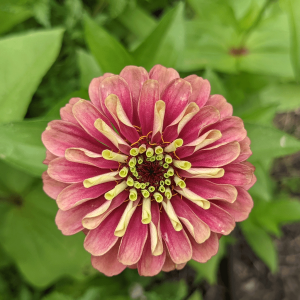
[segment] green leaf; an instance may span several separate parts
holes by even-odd
[[[33,11],[35,19],[42,25],[47,28],[51,27],[50,20],[50,1],[48,0],[39,0],[35,2],[33,6]]]
[[[123,13],[119,16],[118,17],[118,21],[119,21],[138,38],[141,39],[146,38],[155,27],[156,27],[157,23],[155,19],[145,11],[136,5],[136,6],[132,7],[128,6]]]
[[[210,83],[211,87],[211,94],[220,94],[225,96],[226,97],[227,92],[223,83],[218,74],[211,70],[212,69],[207,68],[204,73],[203,76],[203,78],[207,79]]]
[[[45,287],[62,276],[66,275],[83,277],[83,268],[90,265],[90,256],[83,248],[83,244],[84,234],[79,234],[72,236],[64,236],[56,227],[54,220],[57,209],[56,202],[46,196],[42,189],[42,183],[38,183],[25,197],[22,205],[14,208],[7,214],[5,222],[1,232],[2,237],[1,242],[5,250],[14,260],[20,270],[28,281],[32,284],[38,287]]]
[[[295,76],[297,81],[299,82],[300,78],[300,2],[297,0],[282,0],[282,2],[287,12],[289,22],[290,34],[290,53]]]
[[[244,235],[247,241],[255,253],[269,268],[274,274],[278,268],[278,264],[277,251],[273,242],[270,236],[261,228],[253,223],[249,219],[241,223],[241,227]]]
[[[210,260],[205,263],[200,263],[193,260],[189,261],[189,265],[193,268],[194,268],[197,273],[196,279],[196,283],[204,279],[211,285],[216,283],[217,281],[217,273],[221,259],[224,257],[226,249],[226,244],[227,242],[225,237],[221,237],[223,238],[219,240],[219,249],[216,255],[211,258]]]
[[[2,34],[8,31],[16,25],[26,20],[32,16],[32,12],[28,10],[22,9],[20,9],[15,12],[6,11],[0,10],[0,21],[1,19],[0,26],[0,34]]]
[[[277,111],[282,112],[296,109],[300,107],[300,86],[295,84],[272,84],[263,89],[260,94],[260,98],[262,103],[270,105],[270,104],[277,105]]]
[[[64,107],[69,101],[70,99],[74,97],[78,97],[84,99],[89,99],[89,97],[88,93],[86,89],[81,89],[83,90],[76,91],[68,95],[55,104],[43,117],[42,120],[45,120],[50,121],[54,119],[60,119],[60,108]]]
[[[88,89],[90,83],[93,78],[103,75],[103,73],[98,65],[98,64],[94,57],[90,54],[84,50],[78,48],[77,53],[77,60],[80,71],[80,76],[81,88],[84,89]]]
[[[1,113],[0,118],[0,123],[22,120],[25,115],[32,96],[37,88],[43,77],[55,60],[59,52],[63,33],[63,29],[54,29],[56,30],[38,31],[10,37],[0,40],[0,109]]]
[[[42,143],[41,139],[41,135],[47,126],[47,121],[24,121],[22,122],[18,122],[0,125],[0,138],[1,142],[0,147],[0,159],[1,159],[21,170],[36,176],[40,176],[42,172],[46,170],[46,166],[41,163],[45,158],[45,148]]]
[[[97,61],[100,67],[103,72],[110,72],[116,74],[120,73],[120,72],[125,66],[134,64],[133,58],[131,56],[123,46],[112,36],[104,29],[96,24],[89,16],[85,16],[84,26],[85,32],[85,38],[90,50]]]
[[[251,141],[251,149],[253,154],[250,158],[251,161],[256,161],[283,156],[296,152],[300,150],[300,142],[292,136],[279,130],[274,127],[245,122],[245,127],[247,130],[248,135]]]
[[[181,56],[184,46],[185,37],[183,11],[184,13],[184,4],[180,1],[177,6],[164,15],[157,26],[153,31],[140,45],[133,53],[139,64],[149,70],[154,64],[161,64],[167,67],[176,67],[178,61]]]
[[[187,299],[190,300],[203,300],[202,294],[197,290]]]
[[[74,298],[64,294],[60,293],[56,291],[42,298],[42,300],[75,300]]]
[[[111,17],[114,18],[115,18],[121,14],[124,10],[127,4],[127,0],[110,0],[109,5],[109,12]]]

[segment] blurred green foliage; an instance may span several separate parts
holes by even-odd
[[[300,221],[300,200],[291,199],[290,192],[299,194],[299,178],[283,179],[281,191],[270,176],[270,171],[274,158],[294,153],[300,150],[300,140],[274,127],[273,120],[276,113],[300,108],[300,0],[210,0],[189,0],[185,2],[166,0],[0,0],[0,197],[0,300],[13,299],[59,300],[134,299],[176,299],[202,300],[201,293],[182,280],[178,282],[164,281],[164,275],[160,274],[154,278],[140,278],[135,270],[127,270],[115,278],[107,278],[92,269],[89,262],[89,255],[82,249],[83,234],[65,238],[56,228],[54,221],[56,204],[43,193],[40,176],[46,167],[41,163],[46,152],[39,138],[48,121],[59,117],[59,108],[65,105],[71,97],[89,98],[87,91],[90,80],[106,72],[118,73],[125,65],[134,64],[143,66],[148,70],[156,63],[175,68],[184,76],[194,73],[208,79],[212,86],[212,93],[222,93],[234,107],[234,114],[242,117],[251,140],[253,155],[250,160],[256,167],[257,182],[251,190],[255,205],[250,217],[240,227],[247,241],[255,253],[274,272],[278,269],[277,252],[272,237],[281,235],[280,227],[284,224]],[[226,254],[226,245],[235,241],[231,237],[221,240],[220,249],[217,255],[204,265],[191,261],[190,265],[196,272],[195,283],[205,280],[211,284],[216,283],[219,263]]]

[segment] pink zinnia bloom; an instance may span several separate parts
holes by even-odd
[[[70,235],[83,231],[86,235],[83,247],[92,254],[92,266],[108,276],[119,274],[127,267],[137,268],[140,275],[153,276],[160,272],[183,268],[191,258],[203,264],[218,252],[219,237],[227,235],[235,228],[235,223],[246,219],[253,205],[252,199],[247,191],[255,182],[254,168],[247,160],[251,154],[250,141],[241,119],[232,115],[232,106],[220,95],[210,95],[210,83],[194,74],[182,79],[176,70],[157,65],[148,73],[143,67],[127,66],[117,75],[108,73],[92,80],[89,89],[90,101],[74,98],[60,111],[61,120],[51,121],[42,135],[43,142],[47,149],[46,163],[49,170],[43,174],[44,191],[56,201],[59,208],[56,218],[56,224],[63,234]]]

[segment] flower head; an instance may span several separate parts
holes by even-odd
[[[82,231],[86,234],[84,248],[92,254],[92,265],[101,272],[109,276],[120,274],[126,267],[137,268],[140,275],[153,276],[160,272],[183,268],[190,259],[205,262],[217,253],[219,237],[230,233],[235,228],[235,222],[246,219],[253,205],[252,200],[247,191],[255,182],[254,167],[246,161],[251,154],[250,141],[241,119],[232,115],[232,106],[220,95],[210,95],[210,83],[194,74],[181,80],[176,70],[157,65],[148,73],[143,67],[127,66],[117,76],[109,73],[92,80],[89,89],[90,101],[74,98],[61,110],[61,120],[51,121],[42,135],[43,142],[47,149],[47,156],[44,162],[49,168],[43,175],[45,193],[56,200],[59,209],[56,218],[57,227],[67,236]]]

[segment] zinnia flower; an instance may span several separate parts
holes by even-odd
[[[47,149],[47,156],[44,162],[49,168],[43,175],[44,190],[51,197],[55,199],[59,208],[56,218],[56,224],[63,234],[70,235],[82,231],[86,234],[84,248],[92,254],[92,266],[108,276],[119,274],[127,267],[137,268],[140,275],[153,276],[160,272],[183,268],[188,261],[193,259],[201,263],[205,262],[218,252],[219,237],[227,235],[234,229],[236,222],[246,219],[253,205],[252,199],[247,191],[255,182],[254,167],[246,161],[251,154],[250,141],[241,119],[232,115],[232,106],[220,95],[210,95],[210,83],[194,74],[182,79],[176,70],[157,65],[148,73],[143,67],[127,66],[117,75],[107,73],[91,81],[89,89],[90,101],[74,98],[60,111],[61,120],[51,121],[42,135],[43,142]]]

